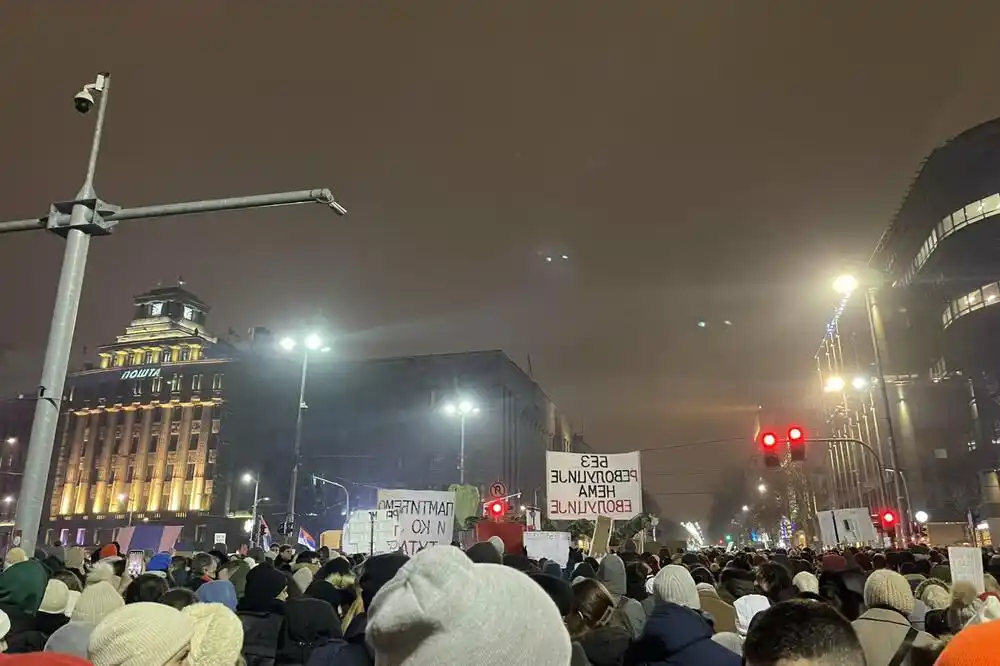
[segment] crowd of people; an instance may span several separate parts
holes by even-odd
[[[966,580],[953,582],[946,552],[919,546],[905,550],[775,551],[621,552],[594,558],[572,549],[565,563],[531,559],[494,537],[464,551],[454,545],[431,546],[411,557],[396,552],[368,557],[279,546],[232,555],[223,547],[186,556],[164,552],[150,556],[139,573],[129,571],[128,561],[113,542],[88,553],[82,548],[45,547],[30,556],[18,547],[7,551],[0,579],[0,663],[113,666],[426,666],[446,664],[568,666],[975,666],[1000,662],[1000,556],[984,549],[985,593]]]

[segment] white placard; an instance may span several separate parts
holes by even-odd
[[[343,531],[342,547],[345,553],[375,555],[394,552],[396,548],[396,534],[398,526],[398,522],[391,512],[386,510],[362,510],[352,512]]]
[[[842,544],[850,544],[863,543],[867,544],[878,543],[879,539],[872,522],[870,512],[867,507],[860,507],[817,512],[821,539],[825,547],[832,548]]]
[[[529,558],[537,560],[543,558],[556,562],[563,568],[567,567],[569,550],[572,536],[566,532],[542,531],[524,532],[523,537],[525,547]]]
[[[637,452],[618,454],[581,454],[549,451],[546,455],[547,461],[547,515],[550,520],[593,519],[600,514],[616,520],[627,520],[642,512],[641,455]]]
[[[214,533],[214,537],[213,544],[226,544],[227,537],[226,533]]]
[[[381,489],[378,493],[377,509],[388,511],[397,522],[396,535],[396,549],[408,555],[413,555],[426,546],[443,544],[448,546],[453,540],[455,513],[455,493],[451,491],[435,491],[396,489]]]
[[[963,580],[971,583],[975,586],[977,593],[981,594],[985,592],[984,572],[982,558],[982,551],[977,547],[948,547],[948,563],[950,568],[952,583]]]

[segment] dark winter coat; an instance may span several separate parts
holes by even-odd
[[[248,666],[274,666],[284,620],[284,602],[274,599],[266,603],[255,602],[245,603],[249,600],[245,597],[237,605],[237,614],[243,625],[244,638],[242,653]]]
[[[673,603],[661,602],[656,605],[646,624],[643,636],[626,652],[625,666],[740,666],[741,657],[711,639],[713,631],[710,625],[695,611]]]
[[[583,650],[588,660],[592,666],[621,666],[626,652],[631,644],[632,638],[628,629],[622,626],[607,625],[590,631],[577,639]]]

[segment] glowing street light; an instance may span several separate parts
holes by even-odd
[[[465,480],[465,424],[466,418],[470,415],[478,414],[480,410],[478,406],[468,398],[464,398],[456,402],[449,402],[444,404],[441,411],[447,416],[457,416],[460,421],[460,451],[459,460],[460,484],[464,484]]]
[[[767,488],[765,484],[764,483],[760,483],[757,487],[757,489],[760,494],[764,494],[767,492]]]
[[[868,387],[869,383],[868,379],[862,376],[857,376],[853,378],[851,383],[853,388],[860,391]]]
[[[914,513],[914,519],[919,523],[924,524],[929,520],[929,516],[927,512],[922,510],[919,510]]]
[[[18,441],[16,437],[11,436],[7,438],[6,438],[5,442],[9,445],[15,445]]]
[[[832,284],[835,291],[845,296],[851,294],[857,289],[859,285],[858,281],[854,276],[845,274],[837,277]]]
[[[293,350],[297,344],[293,338],[289,337],[283,337],[279,343],[282,349],[289,351]]]
[[[743,505],[742,508],[742,510],[744,513],[749,511],[749,506],[747,505]]]
[[[831,376],[826,379],[824,386],[824,391],[830,393],[842,392],[846,386],[846,382],[842,377],[836,376]]]
[[[257,513],[259,501],[259,477],[247,471],[241,478],[244,484],[254,483],[254,494],[251,519],[249,521],[249,529],[245,530],[251,535],[251,545],[255,546],[257,545],[254,533],[258,518]]]

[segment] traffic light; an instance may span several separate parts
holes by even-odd
[[[805,438],[803,429],[797,426],[793,426],[788,429],[788,440],[791,460],[796,461],[801,461],[805,460],[806,456]]]
[[[778,453],[778,440],[775,434],[770,432],[766,432],[761,435],[760,440],[760,444],[764,458],[765,467],[770,468],[775,468],[780,467],[780,461]]]
[[[507,501],[503,499],[497,499],[489,502],[485,505],[486,513],[488,517],[496,521],[498,521],[506,515],[509,510],[509,505]]]
[[[883,510],[880,515],[881,524],[884,531],[887,532],[894,531],[899,521],[899,517],[894,510]]]

